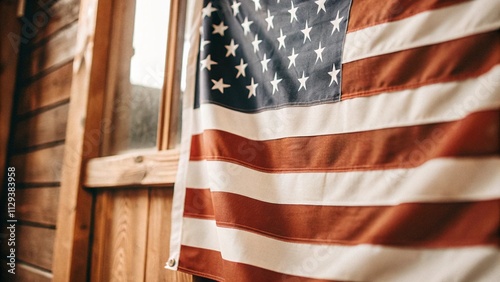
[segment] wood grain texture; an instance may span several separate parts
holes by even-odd
[[[59,194],[59,187],[42,187],[38,188],[32,188],[16,189],[16,217],[20,220],[56,226],[57,217],[57,206]]]
[[[167,281],[192,282],[192,276],[184,273],[168,270],[164,268],[165,264],[168,260],[171,225],[171,216],[173,189],[169,188],[150,188],[149,220],[149,225],[147,241],[146,270],[146,276],[144,281]]]
[[[14,139],[14,150],[18,151],[18,150],[30,147],[44,144],[57,141],[63,141],[65,137],[68,113],[69,106],[67,103],[62,105],[38,114],[18,122],[15,126]]]
[[[181,107],[180,100],[181,91],[180,86],[181,82],[182,64],[186,14],[186,1],[178,0],[171,0],[169,24],[166,61],[165,66],[165,76],[163,88],[159,120],[159,128],[157,145],[160,150],[165,150],[175,148],[178,143],[180,128],[179,129],[180,119],[180,111]]]
[[[16,179],[17,183],[55,183],[61,181],[61,170],[63,162],[64,145],[58,145],[53,147],[43,149],[32,152],[15,155],[10,159],[10,166],[14,166],[16,169]]]
[[[149,202],[147,189],[123,189],[122,190],[104,191],[96,194],[95,224],[92,258],[91,281],[144,281],[146,256],[146,246],[148,222],[148,206]]]
[[[74,22],[78,19],[79,7],[79,0],[45,0],[43,1],[37,1],[34,4],[36,10],[33,21],[39,25],[37,34],[34,38],[33,43],[38,43],[45,40],[52,35],[65,26]]]
[[[87,164],[85,175],[84,185],[89,188],[106,187],[115,187],[137,185],[172,185],[175,181],[179,154],[178,150],[170,150],[168,151],[139,153],[98,158],[90,160]]]
[[[41,75],[50,69],[58,68],[59,67],[73,59],[75,55],[75,47],[78,25],[76,21],[74,23],[60,30],[49,39],[45,43],[35,47],[31,52],[30,55],[23,58],[23,63],[26,67],[23,78],[30,78],[36,75]]]
[[[55,230],[46,228],[30,226],[18,224],[16,227],[16,250],[18,259],[25,262],[39,267],[48,270],[52,269],[53,247],[55,236]]]
[[[17,282],[48,282],[52,281],[52,274],[49,272],[39,268],[31,266],[21,262],[17,262],[16,265],[15,273],[14,275],[7,272],[8,269],[6,261],[2,260],[0,262],[2,265],[2,273],[0,276],[2,281]]]
[[[69,100],[71,87],[72,71],[72,60],[56,70],[31,82],[20,90],[17,112],[19,114],[24,114],[38,109]]]
[[[101,125],[106,79],[106,69],[109,47],[110,20],[112,13],[112,1],[81,0],[79,19],[76,26],[76,55],[74,60],[69,112],[65,142],[64,164],[61,179],[57,225],[56,241],[54,247],[54,281],[88,281],[87,273],[89,258],[91,219],[93,207],[93,197],[91,193],[82,188],[84,165],[90,158],[96,158],[99,154],[99,145],[101,138]],[[52,41],[59,36],[57,34],[48,41]]]

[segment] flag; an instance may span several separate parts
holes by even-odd
[[[315,1],[293,0],[205,0],[199,14],[198,55],[192,66],[190,86],[195,94],[185,97],[182,150],[174,194],[169,268],[221,281],[494,281],[500,278],[500,70],[499,1],[389,0]]]

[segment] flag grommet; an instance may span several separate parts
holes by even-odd
[[[169,267],[174,267],[176,263],[176,260],[172,258],[170,259],[169,259],[167,263]]]

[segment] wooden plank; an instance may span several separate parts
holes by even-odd
[[[79,0],[46,0],[42,1],[37,1],[35,5],[36,12],[33,16],[33,22],[37,24],[38,30],[33,42],[37,43],[46,39],[68,24],[75,22],[78,18],[79,8]]]
[[[104,191],[96,195],[95,223],[92,260],[91,277],[91,281],[144,281],[144,279],[148,216],[148,189],[143,189],[135,190],[130,189],[122,190]]]
[[[43,149],[32,152],[15,155],[10,159],[10,166],[16,167],[16,183],[55,183],[61,181],[61,171],[64,149],[64,145],[58,145],[53,147]]]
[[[32,82],[20,90],[20,96],[18,104],[17,113],[22,114],[61,102],[69,100],[70,90],[71,90],[72,70],[72,60],[56,70]]]
[[[13,1],[0,1],[0,17],[1,21],[0,28],[0,90],[1,97],[0,110],[0,182],[3,181],[6,169],[6,164],[8,139],[10,134],[10,126],[14,93],[14,89],[16,78],[17,63],[18,55],[19,41],[16,43],[11,41],[13,35],[19,35],[20,31],[20,24],[16,17],[17,2]],[[3,189],[3,184],[0,190],[0,193]]]
[[[105,157],[93,159],[88,162],[85,173],[84,186],[88,188],[129,186],[138,185],[172,185],[175,181],[179,154],[178,150],[171,150],[167,151],[140,153]]]
[[[16,150],[57,141],[63,141],[65,137],[69,105],[67,103],[18,122],[15,126],[14,135],[14,149]]]
[[[184,273],[168,270],[164,268],[166,261],[167,263],[169,252],[168,254],[170,240],[169,239],[171,228],[171,216],[173,189],[167,188],[150,188],[150,195],[149,218],[147,244],[146,276],[144,281],[173,281],[192,282],[192,276]]]
[[[49,270],[52,268],[53,248],[55,236],[55,230],[46,228],[18,224],[16,227],[16,254],[18,259],[30,264]]]
[[[2,272],[0,276],[1,281],[22,282],[48,282],[52,281],[52,273],[26,264],[21,262],[16,262],[15,271],[15,275],[7,272],[8,268],[7,261],[3,260],[0,262],[2,265]]]
[[[38,188],[34,188],[16,189],[16,218],[22,221],[27,221],[55,226],[57,218],[57,203],[59,195],[59,187],[42,187]]]
[[[25,78],[30,78],[36,75],[40,75],[52,68],[56,68],[72,60],[75,55],[75,45],[78,25],[76,22],[59,31],[45,43],[34,48],[30,55],[24,58],[23,63],[26,67],[26,73],[22,76]]]
[[[184,35],[186,16],[186,1],[178,0],[172,0],[170,9],[169,30],[165,70],[166,75],[164,81],[160,112],[159,121],[159,128],[157,145],[160,150],[174,149],[177,145],[179,136],[180,112],[181,107],[180,102],[180,98],[181,92],[180,87],[182,68],[182,64],[184,40]]]
[[[63,166],[57,224],[56,241],[54,248],[54,265],[53,272],[55,281],[88,281],[87,273],[89,257],[88,253],[89,247],[93,198],[91,193],[83,189],[82,182],[84,170],[84,164],[90,159],[98,156],[101,137],[101,125],[106,79],[106,69],[109,46],[110,23],[112,12],[112,1],[81,0],[76,45],[76,54],[73,66],[73,79],[71,89],[70,104],[66,137],[66,142]]]

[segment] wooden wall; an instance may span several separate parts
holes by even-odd
[[[52,265],[59,191],[69,98],[72,75],[72,63],[75,52],[76,29],[78,21],[79,0],[38,0],[36,1],[26,1],[26,12],[21,21],[21,42],[13,121],[10,138],[8,165],[16,167],[16,217],[18,221],[16,229],[16,250],[17,260],[16,273],[14,277],[2,270],[1,281],[52,281]]]

